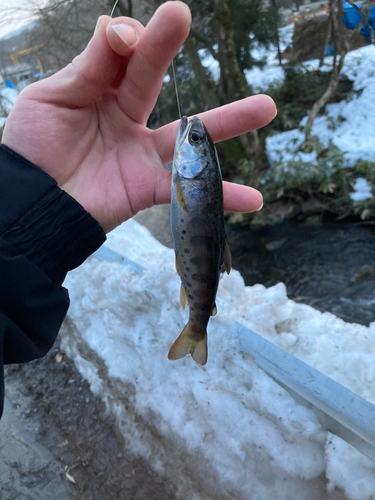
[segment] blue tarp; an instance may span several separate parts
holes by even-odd
[[[6,87],[9,88],[13,89],[15,88],[11,80],[10,79],[6,79]]]
[[[362,20],[362,17],[353,6],[348,3],[344,1],[343,4],[344,10],[343,21],[346,27],[351,30],[354,30]],[[366,39],[368,43],[371,43],[371,36],[370,29],[366,23],[361,29],[360,32]],[[375,5],[371,7],[369,16],[368,20],[372,28],[375,29]],[[360,3],[355,5],[360,8]]]

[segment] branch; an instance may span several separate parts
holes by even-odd
[[[362,12],[360,8],[351,0],[346,0],[347,2],[348,3],[361,15],[366,24],[372,28],[372,27],[369,22],[366,15]]]
[[[203,44],[204,46],[210,53],[214,58],[214,59],[218,61],[219,59],[218,53],[213,49],[211,40],[200,32],[194,28],[191,28],[190,31],[191,35],[197,40]]]

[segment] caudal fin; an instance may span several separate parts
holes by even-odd
[[[190,353],[194,360],[198,363],[202,365],[206,364],[208,355],[207,346],[207,333],[205,332],[201,340],[195,340],[192,333],[190,329],[190,323],[188,323],[183,330],[170,349],[168,356],[169,360],[176,360],[181,358]]]

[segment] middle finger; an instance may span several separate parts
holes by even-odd
[[[190,11],[186,5],[178,1],[170,1],[159,7],[149,22],[136,47],[128,65],[126,75],[118,90],[117,96],[120,107],[130,118],[140,123],[145,124],[155,104],[160,91],[165,73],[171,61],[176,54],[188,35],[191,19]]]

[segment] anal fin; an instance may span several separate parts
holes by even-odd
[[[186,305],[187,301],[187,298],[186,293],[184,289],[183,285],[181,282],[180,293],[180,303],[183,310],[185,310]]]

